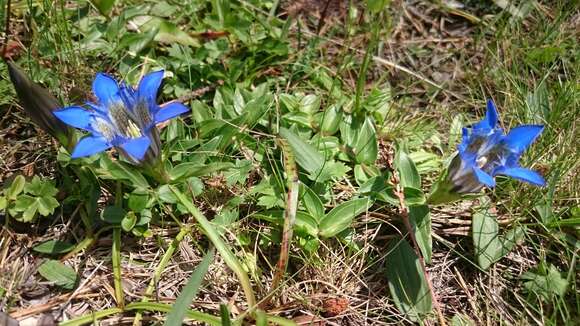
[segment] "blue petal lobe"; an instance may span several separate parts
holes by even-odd
[[[107,105],[113,99],[117,100],[118,96],[119,87],[116,81],[110,76],[106,74],[102,73],[97,73],[92,85],[93,91],[101,104]]]
[[[149,147],[151,142],[147,136],[143,136],[143,137],[132,139],[120,145],[120,147],[124,150],[135,160],[139,161],[143,158]]]
[[[498,114],[494,103],[492,99],[488,99],[487,102],[487,108],[485,120],[489,128],[495,128],[496,125],[498,121]]]
[[[508,168],[506,169],[502,169],[498,174],[509,176],[522,181],[530,183],[534,185],[541,186],[545,186],[545,181],[543,177],[538,173],[534,171],[528,169],[522,168]]]
[[[72,158],[76,158],[88,156],[95,154],[102,151],[106,150],[112,146],[105,138],[92,136],[88,136],[83,138],[78,142],[71,155]]]
[[[479,182],[480,182],[488,187],[494,187],[495,185],[495,181],[492,176],[489,175],[479,168],[474,167],[473,170]]]
[[[540,125],[524,125],[513,128],[510,131],[504,139],[505,144],[513,151],[517,153],[522,153],[539,135],[543,131],[544,127]]]
[[[186,106],[179,102],[171,102],[159,108],[155,114],[154,120],[156,124],[168,120],[186,112],[189,112],[190,108]]]
[[[144,76],[141,80],[138,87],[138,98],[145,98],[148,100],[155,100],[157,95],[158,90],[161,84],[163,78],[164,72],[163,70],[150,73]]]
[[[90,125],[94,118],[93,113],[78,106],[72,106],[53,112],[56,117],[63,122],[73,127],[78,128],[85,130],[92,131]]]

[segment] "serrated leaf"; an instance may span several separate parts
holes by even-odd
[[[55,207],[56,209],[59,205],[58,201],[54,198],[45,196],[46,197],[40,197],[36,198],[37,204],[38,213],[43,216],[47,216],[54,213]]]
[[[32,180],[25,185],[24,190],[26,193],[31,194],[38,197],[46,196],[51,197],[55,196],[59,191],[54,187],[50,181],[41,180],[38,176],[34,176]]]
[[[53,255],[65,253],[71,251],[75,246],[67,242],[56,240],[50,240],[42,243],[34,247],[33,246],[33,250],[40,253],[49,254]]]
[[[319,231],[320,236],[326,238],[334,236],[349,227],[355,217],[366,211],[371,204],[370,200],[366,198],[362,198],[360,199],[355,199],[342,203],[334,208],[322,218],[319,225],[320,233]]]
[[[56,285],[68,290],[72,290],[76,285],[79,279],[79,277],[75,271],[72,268],[65,265],[58,261],[54,260],[48,260],[38,267],[38,271],[44,278],[51,282],[54,282]]]
[[[17,197],[24,189],[26,182],[25,178],[21,175],[19,175],[15,177],[10,186],[6,191],[6,196],[8,200],[15,200]]]
[[[432,247],[431,222],[430,214],[428,205],[412,205],[407,208],[409,208],[409,215],[410,221],[415,233],[415,237],[419,246],[426,263],[431,263]]]
[[[404,314],[411,320],[416,322],[423,319],[431,310],[432,306],[431,296],[427,281],[421,267],[418,257],[406,240],[398,238],[392,241],[387,250],[389,253],[386,259],[386,273],[390,292],[396,305],[400,312]]]
[[[543,268],[543,271],[540,270],[536,271],[529,271],[520,276],[524,280],[528,280],[524,283],[524,287],[528,292],[532,292],[549,301],[554,296],[563,297],[566,293],[569,285],[567,280],[558,269],[555,265],[550,264],[548,268]]]

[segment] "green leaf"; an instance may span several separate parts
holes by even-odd
[[[301,98],[299,108],[300,111],[305,113],[311,116],[319,110],[321,104],[320,97],[316,95],[312,94],[310,94]]]
[[[127,48],[131,52],[138,53],[144,49],[152,43],[158,33],[158,29],[151,29],[145,33],[129,33],[124,35],[119,41],[118,47],[122,49]]]
[[[0,196],[0,210],[4,210],[8,206],[8,202],[5,196]]]
[[[182,30],[173,23],[163,18],[144,15],[139,15],[130,21],[143,32],[148,32],[155,29],[157,32],[154,39],[155,41],[167,44],[172,44],[177,43],[188,46],[196,47],[200,47],[200,42]]]
[[[100,168],[96,170],[100,176],[105,179],[120,180],[125,181],[125,183],[133,187],[146,189],[149,185],[147,181],[140,172],[137,171],[136,167],[124,162],[114,161],[110,159],[107,155],[101,155],[100,160]]]
[[[307,213],[302,211],[297,211],[296,218],[294,226],[294,230],[298,233],[307,234],[316,237],[319,232],[318,224],[316,219]],[[281,227],[284,223],[284,211],[280,210],[270,210],[272,211],[261,212],[252,216],[256,217],[255,218],[268,221],[277,225]]]
[[[431,223],[431,219],[428,205],[412,205],[407,208],[409,208],[409,216],[411,224],[413,227],[416,239],[426,263],[430,263],[432,254],[432,246]]]
[[[90,0],[90,1],[98,10],[103,16],[108,16],[108,15],[112,9],[116,1],[117,0]]]
[[[106,206],[101,213],[101,219],[111,224],[117,225],[121,223],[126,214],[126,211],[122,208],[118,206]]]
[[[367,4],[368,8],[371,12],[376,13],[377,13],[384,9],[383,8],[389,4],[390,0],[367,0]]]
[[[220,313],[222,326],[231,326],[230,312],[227,305],[225,304],[220,304]]]
[[[173,182],[177,182],[186,179],[190,177],[199,177],[208,175],[212,173],[233,168],[236,166],[230,162],[215,162],[207,164],[203,164],[186,162],[178,165],[173,168],[169,173],[170,176]]]
[[[213,250],[209,250],[192,274],[186,285],[181,292],[171,309],[164,324],[166,326],[182,326],[184,318],[188,309],[196,295],[200,287],[204,277],[207,272],[210,265],[214,258],[214,254]]]
[[[128,203],[128,207],[131,211],[136,212],[140,212],[146,208],[149,200],[149,196],[145,193],[135,192],[133,192],[129,194]]]
[[[403,192],[405,199],[406,206],[407,205],[422,205],[426,203],[426,199],[424,194],[422,190],[411,187],[404,187]]]
[[[376,135],[376,129],[370,117],[367,117],[361,127],[358,131],[356,144],[354,148],[357,163],[372,164],[376,161],[378,154],[378,145]]]
[[[58,201],[55,198],[51,197],[43,196],[45,197],[40,197],[36,198],[37,206],[38,213],[43,216],[47,216],[54,213],[55,207],[56,209],[59,205]]]
[[[488,268],[494,263],[502,258],[513,249],[513,248],[524,236],[524,227],[517,227],[507,232],[505,236],[498,235],[499,228],[496,216],[491,213],[488,208],[489,200],[484,198],[482,204],[473,215],[472,229],[473,241],[475,249],[475,254],[479,266],[484,270]]]
[[[547,300],[551,299],[555,296],[563,297],[566,293],[568,288],[568,282],[556,266],[550,264],[548,268],[540,268],[536,271],[528,271],[521,276],[522,280],[527,280],[524,284],[524,288],[529,292],[531,292]]]
[[[395,164],[399,173],[400,177],[400,182],[403,187],[410,187],[418,189],[422,188],[421,187],[421,180],[417,170],[414,163],[407,154],[403,150],[399,150],[396,155]]]
[[[33,250],[40,253],[49,254],[53,255],[65,253],[71,251],[75,246],[67,242],[56,240],[50,240],[42,243],[34,247],[33,246]]]
[[[72,268],[65,265],[58,261],[54,260],[48,260],[38,267],[38,271],[44,278],[51,282],[54,282],[56,285],[68,290],[72,290],[76,285],[79,279],[79,277],[75,271]]]
[[[26,183],[25,177],[21,175],[17,175],[6,192],[6,196],[8,200],[16,200],[17,196],[23,191]]]
[[[137,222],[137,217],[134,212],[131,211],[126,214],[121,221],[121,226],[124,231],[129,232],[133,229]]]
[[[350,226],[354,218],[367,210],[370,205],[372,204],[369,199],[365,198],[355,199],[342,203],[334,208],[326,215],[322,219],[319,224],[320,236],[327,238],[334,236]]]
[[[322,120],[320,128],[323,135],[332,135],[336,133],[340,127],[340,123],[342,119],[342,111],[338,105],[333,105],[322,113]]]
[[[173,193],[168,185],[163,185],[157,189],[157,194],[162,202],[169,203],[173,204],[177,202],[177,200]]]
[[[301,199],[302,203],[308,212],[316,221],[320,221],[324,215],[324,207],[322,202],[319,196],[310,188],[304,184],[301,184]]]
[[[312,176],[316,176],[320,170],[321,172],[326,162],[324,156],[314,147],[300,138],[300,137],[289,130],[285,128],[280,128],[280,135],[287,140],[290,146],[295,154],[297,163]]]
[[[406,240],[399,238],[393,240],[387,250],[389,253],[386,258],[386,274],[388,281],[390,292],[396,305],[400,312],[405,314],[410,319],[416,322],[420,320],[431,311],[432,305],[431,296],[427,281],[421,267],[418,257]]]
[[[42,180],[37,176],[34,176],[32,180],[25,184],[24,191],[29,194],[39,197],[46,196],[50,197],[54,197],[59,191],[54,187],[50,181]]]

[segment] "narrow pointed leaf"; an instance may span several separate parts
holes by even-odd
[[[170,311],[164,324],[166,326],[181,326],[188,310],[200,287],[204,277],[210,265],[214,258],[214,254],[213,249],[208,252],[192,274],[187,284],[183,289],[181,293],[173,305],[172,309]]]
[[[361,198],[348,201],[341,204],[332,209],[328,214],[324,216],[320,222],[319,228],[320,230],[320,236],[325,237],[325,238],[334,236],[349,227],[355,217],[366,211],[371,204],[372,204],[370,200],[366,198]]]

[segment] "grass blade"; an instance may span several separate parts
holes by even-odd
[[[201,263],[200,263],[192,274],[188,282],[177,299],[165,322],[164,326],[177,326],[181,325],[191,302],[195,296],[196,296],[204,276],[208,269],[210,264],[213,260],[214,256],[214,252],[212,248],[205,256]]]

